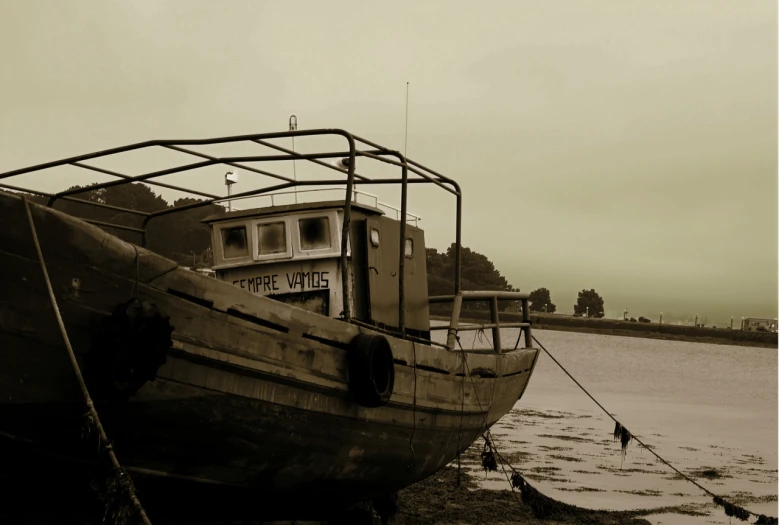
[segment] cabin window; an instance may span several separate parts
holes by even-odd
[[[247,240],[247,234],[245,226],[225,228],[221,230],[223,246],[223,257],[226,259],[249,256],[249,252]]]
[[[299,219],[300,246],[303,251],[326,249],[331,247],[330,223],[328,217],[315,217],[313,218],[303,218]]]
[[[379,247],[379,233],[378,229],[374,228],[371,228],[370,235],[371,244],[375,247]]]
[[[405,250],[404,250],[406,258],[412,258],[413,256],[413,241],[410,237],[405,240]]]
[[[258,225],[258,239],[259,255],[283,254],[287,253],[286,226],[285,222],[272,222]]]

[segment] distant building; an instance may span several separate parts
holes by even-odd
[[[777,319],[753,318],[744,318],[741,329],[745,331],[760,331],[777,332]]]

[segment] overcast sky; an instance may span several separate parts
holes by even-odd
[[[212,1],[5,1],[0,18],[0,55],[4,68],[0,101],[0,171],[146,139],[203,137],[285,130],[290,113],[298,116],[300,128],[339,127],[403,150],[406,82],[410,82],[408,156],[459,181],[464,191],[464,245],[488,256],[513,285],[525,290],[547,286],[560,311],[571,312],[578,290],[594,288],[604,297],[608,314],[618,316],[625,307],[634,315],[700,314],[720,323],[732,316],[777,316],[777,4],[775,0],[531,1],[474,2]],[[445,193],[412,188],[410,208],[422,216],[428,246],[443,249],[453,240],[453,200]],[[211,190],[223,192],[222,171],[199,180]],[[383,201],[397,202],[397,194],[379,191]],[[53,190],[54,179],[44,179],[43,186]]]

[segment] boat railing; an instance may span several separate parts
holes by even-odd
[[[431,330],[448,330],[446,346],[448,350],[455,351],[458,338],[458,331],[492,329],[493,348],[496,353],[502,353],[501,335],[500,328],[520,328],[524,332],[525,348],[532,348],[532,339],[528,305],[529,294],[522,292],[492,291],[462,291],[453,295],[437,296],[429,296],[429,303],[452,303],[452,311],[449,325],[432,327]],[[477,325],[460,325],[460,320],[462,305],[464,301],[473,302],[483,301],[488,303],[490,312],[490,323]],[[500,323],[498,301],[506,301],[520,301],[522,306],[522,321]]]
[[[405,338],[405,252],[406,226],[410,215],[407,210],[408,188],[411,184],[433,184],[456,198],[454,292],[460,292],[461,272],[462,193],[457,182],[405,156],[401,153],[340,129],[323,129],[301,130],[201,139],[169,140],[152,140],[63,159],[0,173],[0,188],[46,197],[49,207],[62,200],[142,217],[140,228],[122,223],[83,219],[98,226],[140,233],[142,246],[146,246],[148,225],[161,217],[248,197],[253,197],[285,190],[329,186],[345,189],[341,243],[342,319],[352,322],[347,257],[354,185],[398,185],[401,189],[399,217],[400,225],[398,260],[398,332]],[[185,193],[202,199],[150,212],[116,206],[75,196],[132,183],[142,183]],[[226,166],[271,179],[270,185],[226,196],[218,195],[160,181],[162,177],[191,175],[196,171],[216,166]],[[65,190],[51,193],[7,183],[9,178],[56,168],[78,169],[83,173],[99,173],[113,180],[69,188]],[[188,162],[133,175],[96,165],[97,160],[127,153],[139,154],[149,150],[175,152],[189,158]],[[340,177],[311,180],[298,180],[296,176],[291,177],[256,167],[260,163],[273,163],[279,161],[306,161],[324,168],[331,176],[335,171]],[[344,140],[347,147],[339,151],[328,150],[311,153],[301,153],[270,142],[274,140],[327,136]],[[226,155],[208,154],[198,149],[204,147],[231,147],[239,144],[253,147],[261,146],[275,150],[272,154]],[[400,177],[370,177],[356,170],[357,159],[375,161],[385,166],[392,166],[400,171]],[[341,159],[338,165],[331,164],[332,159]]]
[[[276,205],[275,197],[283,195],[296,195],[302,193],[319,193],[329,191],[341,191],[334,188],[318,188],[314,189],[310,189],[287,191],[283,191],[266,194],[265,195],[240,197],[232,200],[233,202],[245,199],[255,199],[259,197],[266,197],[270,198],[272,207]],[[376,195],[355,189],[353,189],[353,202],[358,203],[358,195],[362,195],[374,199],[374,207],[379,208],[386,208],[395,212],[395,216],[396,220],[400,220],[401,209],[392,205],[379,201]],[[418,226],[418,222],[422,219],[420,216],[410,212],[406,212],[407,221],[413,221],[414,226]]]
[[[381,207],[389,209],[395,211],[395,216],[396,220],[400,220],[401,209],[392,205],[379,201],[376,195],[354,189],[353,191],[354,195],[354,202],[357,202],[357,195],[363,195],[374,199],[375,203],[374,206],[378,208]],[[407,220],[412,220],[415,226],[418,226],[418,221],[422,220],[420,216],[407,211],[406,214]]]

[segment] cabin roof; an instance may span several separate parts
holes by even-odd
[[[336,208],[341,210],[344,206],[344,200],[334,200],[332,201],[324,201],[273,206],[209,215],[200,222],[205,223],[210,223],[243,218],[261,217],[266,216],[284,214],[303,211],[310,211]],[[380,209],[360,203],[352,202],[351,205],[352,209],[358,209],[366,212],[370,214],[381,215],[385,213]]]

